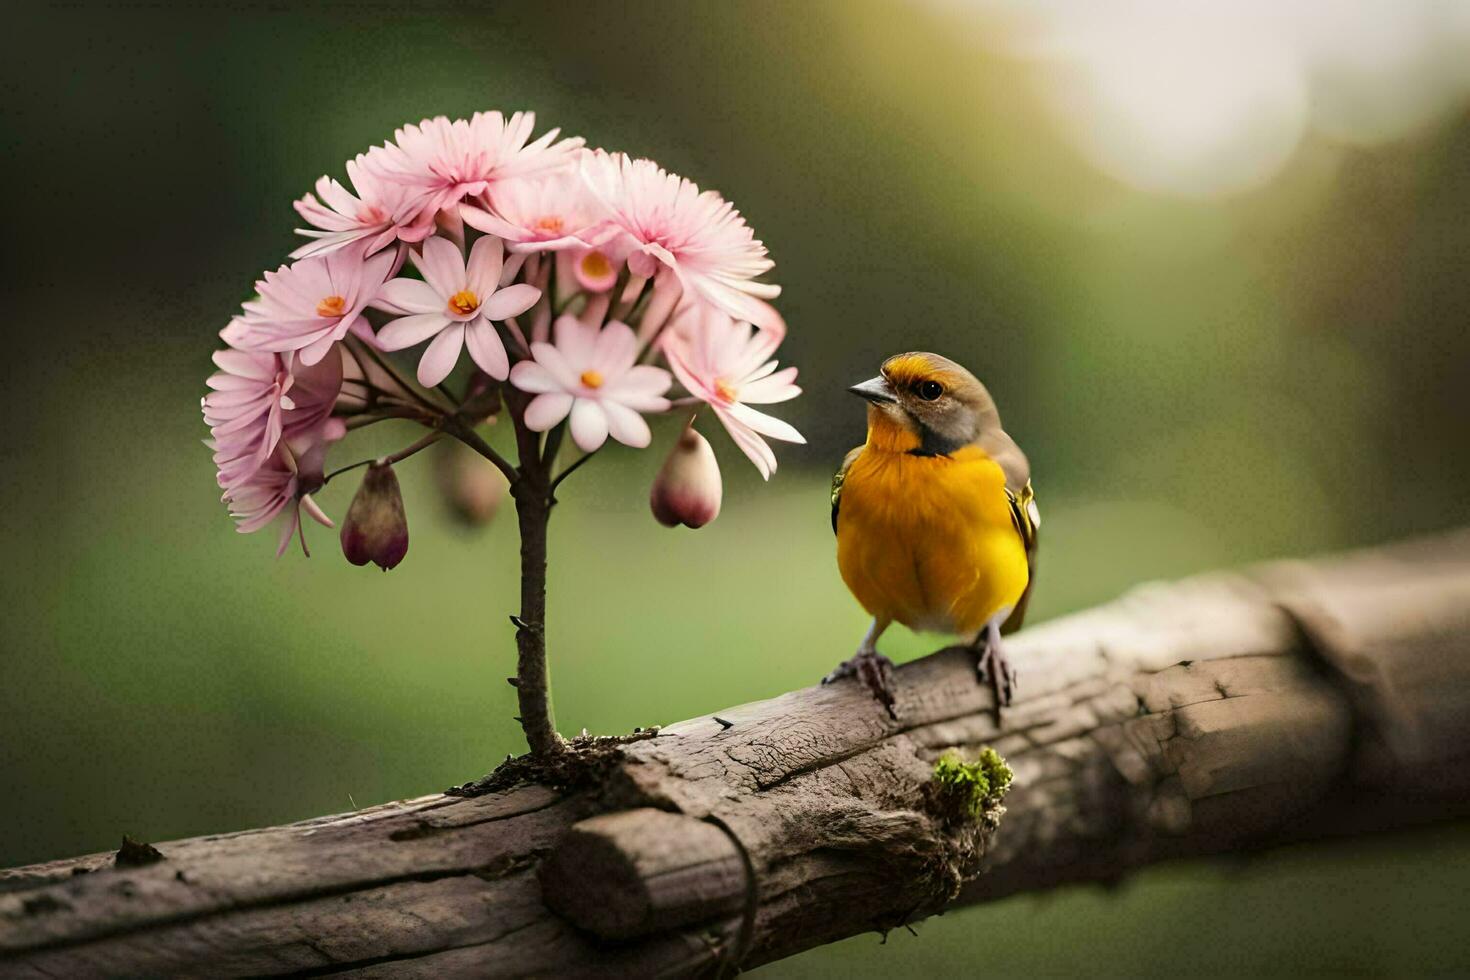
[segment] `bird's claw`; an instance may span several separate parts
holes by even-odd
[[[989,683],[994,693],[997,709],[1009,706],[1012,702],[1017,680],[1016,672],[1005,656],[998,641],[986,641],[978,646],[977,674],[981,682]]]
[[[893,688],[891,683],[894,666],[890,659],[875,651],[860,651],[850,659],[840,664],[821,680],[826,685],[848,677],[856,677],[873,695],[893,719],[897,720]]]

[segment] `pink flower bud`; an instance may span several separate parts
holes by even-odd
[[[340,539],[344,556],[353,564],[361,567],[372,561],[385,571],[397,566],[407,553],[409,541],[408,526],[399,484],[391,464],[369,464],[362,482],[350,505],[340,533]]]
[[[497,512],[505,493],[507,482],[498,469],[475,452],[457,441],[443,440],[435,447],[434,472],[437,486],[442,498],[455,518],[469,526],[483,525],[491,521]]]
[[[650,506],[655,517],[663,526],[672,527],[681,524],[691,528],[699,528],[715,519],[720,511],[722,495],[722,484],[717,461],[708,441],[693,429],[692,422],[682,433],[657,475],[650,492]]]

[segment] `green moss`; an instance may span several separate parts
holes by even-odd
[[[934,807],[944,818],[954,821],[964,818],[972,822],[980,821],[987,811],[999,806],[1013,780],[1013,772],[1000,755],[987,746],[975,762],[965,762],[956,754],[946,754],[935,762],[929,794]]]

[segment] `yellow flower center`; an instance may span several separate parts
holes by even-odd
[[[316,308],[317,315],[321,317],[341,317],[346,310],[346,301],[344,297],[339,295],[331,295],[320,300]]]
[[[591,279],[604,279],[613,273],[612,266],[607,257],[599,251],[589,251],[580,260],[581,269],[584,275]]]
[[[728,403],[734,403],[738,401],[739,391],[739,387],[722,378],[717,378],[714,384],[715,390],[719,397]]]
[[[596,389],[601,387],[604,382],[603,376],[599,372],[590,369],[583,372],[580,377],[581,382],[586,388]]]
[[[461,290],[448,299],[448,309],[451,314],[465,316],[473,313],[479,308],[480,300],[474,292],[469,290]]]
[[[562,217],[554,215],[540,217],[532,224],[532,229],[538,232],[549,234],[560,234],[564,229],[564,222]]]

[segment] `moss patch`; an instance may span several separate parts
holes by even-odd
[[[956,754],[947,754],[935,761],[932,778],[925,788],[928,809],[947,824],[998,822],[1002,802],[1013,780],[1013,772],[1000,755],[987,746],[975,762],[965,762]]]

